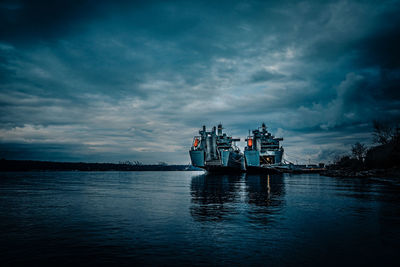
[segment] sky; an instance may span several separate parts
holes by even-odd
[[[46,1],[0,0],[0,157],[8,159],[102,162],[137,161],[148,163],[188,164],[190,160],[188,152],[194,136],[204,124],[209,129],[221,121],[227,133],[243,141],[238,145],[243,148],[248,130],[258,128],[264,121],[272,134],[284,138],[285,159],[294,162],[330,162],[336,156],[350,151],[356,141],[371,145],[372,120],[400,122],[400,1],[122,1]]]

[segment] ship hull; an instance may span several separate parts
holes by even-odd
[[[271,163],[272,164],[274,164],[281,163],[283,154],[283,151],[279,150],[269,151],[268,150],[262,153],[256,150],[245,150],[244,154],[246,161],[246,167],[261,167],[261,163],[266,163],[264,158],[266,157],[268,158],[269,157],[273,159]]]
[[[224,151],[221,155],[221,159],[213,160],[206,161],[205,156],[203,151],[189,151],[190,153],[192,164],[193,166],[201,168],[210,172],[230,172],[228,173],[237,172],[245,172],[245,163],[243,154],[230,151]]]
[[[256,173],[273,174],[277,174],[282,172],[276,169],[271,167],[259,166],[247,166],[246,168],[246,172],[249,173]]]
[[[241,173],[245,172],[245,170],[241,168],[236,167],[222,166],[206,166],[201,168],[205,169],[207,172],[214,173]]]
[[[190,156],[192,165],[196,167],[204,168],[205,164],[205,153],[203,151],[199,150],[197,151],[189,151]]]
[[[230,153],[225,154],[226,159],[223,159],[217,163],[210,162],[206,162],[204,168],[205,169],[209,172],[227,172],[231,173],[244,172],[245,170],[245,166],[244,157],[242,153],[228,152]]]

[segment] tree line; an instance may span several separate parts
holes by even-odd
[[[116,164],[112,163],[95,163],[73,162],[58,162],[42,161],[20,160],[12,160],[0,159],[0,171],[176,171],[199,170],[191,165],[169,165],[164,162],[160,162],[157,164],[144,164],[138,161],[131,162],[127,161]]]
[[[379,169],[391,168],[400,166],[400,124],[392,124],[375,120],[373,123],[373,130],[372,137],[374,145],[370,147],[357,141],[351,148],[351,155],[346,155],[336,158],[333,166],[337,168],[350,168],[355,170],[370,169],[376,168]]]

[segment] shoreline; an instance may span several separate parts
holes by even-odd
[[[137,164],[115,163],[96,163],[74,162],[59,162],[45,161],[23,160],[12,160],[0,159],[0,172],[18,172],[41,171],[195,171],[200,170],[190,165],[172,165],[150,164]]]
[[[394,178],[399,178],[400,180],[400,167],[392,167],[394,168],[384,169],[378,169],[362,170],[340,169],[329,169],[320,173],[322,175],[330,177],[336,177],[357,178],[368,178],[372,177],[379,178],[385,178],[389,177]]]

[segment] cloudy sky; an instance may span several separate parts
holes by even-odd
[[[400,119],[400,1],[130,1],[36,1],[0,0],[0,157],[10,159],[25,159],[98,162],[139,161],[146,162],[189,163],[188,151],[193,137],[204,123],[208,128],[222,121],[227,132],[243,140],[249,130],[265,122],[272,133],[283,138],[286,158],[293,161],[329,161],[335,154],[349,151],[353,142],[371,143],[371,123],[374,119],[396,121]]]

